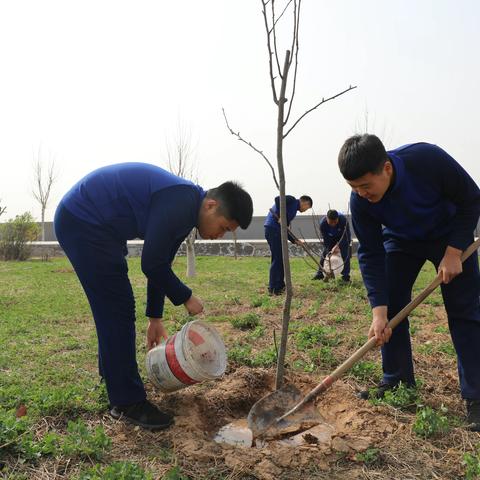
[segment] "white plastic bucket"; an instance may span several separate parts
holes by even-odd
[[[165,342],[149,351],[146,357],[146,367],[148,376],[152,383],[163,392],[171,392],[207,380],[212,380],[220,377],[224,374],[226,367],[226,353],[225,346],[218,332],[210,325],[201,321],[193,321],[185,324],[181,330],[172,336]]]
[[[332,273],[335,278],[339,277],[343,268],[343,260],[340,254],[334,253],[336,254],[327,255],[324,262],[324,269],[328,275],[329,274]]]

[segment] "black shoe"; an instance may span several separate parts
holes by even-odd
[[[347,283],[351,283],[351,280],[349,276],[347,277],[342,277],[343,282]]]
[[[278,289],[269,289],[269,294],[270,296],[275,295],[273,296],[278,296],[282,295],[285,291],[285,287]]]
[[[131,423],[150,430],[159,430],[166,429],[174,423],[174,419],[172,415],[160,411],[157,407],[147,400],[144,401],[124,406],[113,406],[110,410],[110,415],[116,419],[124,419]]]
[[[323,273],[319,273],[319,274],[317,273],[313,278],[312,276],[312,280],[323,280],[324,278],[324,277]]]
[[[357,393],[357,397],[361,399],[366,400],[374,398],[376,399],[380,399],[384,398],[386,392],[395,389],[399,384],[388,384],[382,381],[380,384],[373,388],[366,390],[361,391]]]
[[[467,414],[467,419],[468,429],[476,432],[480,432],[480,400],[466,400]]]

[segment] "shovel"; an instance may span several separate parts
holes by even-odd
[[[322,418],[311,401],[326,390],[339,378],[349,370],[369,351],[376,345],[376,338],[372,337],[342,364],[306,395],[302,399],[302,393],[293,385],[289,384],[267,395],[256,402],[252,407],[247,418],[249,428],[253,431],[253,438],[268,437],[275,437],[280,435],[297,431],[323,422]],[[443,282],[439,275],[416,297],[389,321],[388,327],[393,329],[404,319],[427,297]],[[462,253],[461,260],[463,262],[480,247],[480,237]]]

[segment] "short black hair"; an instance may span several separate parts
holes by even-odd
[[[333,209],[329,209],[331,210],[328,210],[326,215],[328,219],[333,220],[334,220],[338,219],[339,215],[337,210]]]
[[[347,180],[355,180],[369,173],[377,174],[381,172],[383,166],[388,159],[388,155],[382,142],[377,136],[369,134],[355,135],[346,140],[340,150],[338,157],[338,165],[343,177]]]
[[[301,201],[308,202],[310,204],[310,208],[314,207],[313,206],[313,201],[311,197],[307,195],[302,195],[299,200]]]
[[[208,190],[206,197],[217,200],[219,203],[218,213],[222,215],[228,220],[235,220],[242,229],[246,229],[249,225],[251,221],[253,213],[253,204],[251,196],[243,189],[239,183],[231,181],[227,181],[217,187]]]

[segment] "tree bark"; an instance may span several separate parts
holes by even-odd
[[[195,252],[195,236],[196,232],[194,228],[190,233],[185,240],[186,245],[187,263],[187,271],[186,273],[187,277],[196,277]]]
[[[284,377],[284,366],[287,346],[288,332],[290,317],[291,302],[293,294],[288,246],[287,218],[286,213],[286,199],[285,195],[286,189],[285,175],[283,161],[283,140],[284,118],[284,108],[287,101],[285,97],[289,67],[290,51],[287,49],[284,63],[281,87],[279,96],[278,111],[277,134],[277,158],[280,189],[280,210],[281,232],[282,255],[286,288],[286,292],[282,315],[282,334],[277,362],[276,383],[276,389],[282,388]]]

